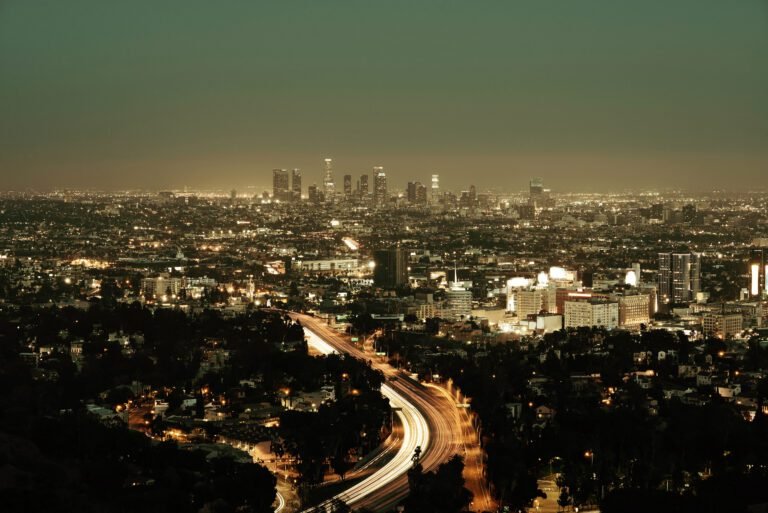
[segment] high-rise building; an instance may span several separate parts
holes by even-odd
[[[540,178],[532,178],[529,183],[529,205],[535,208],[541,208],[547,205],[550,201],[550,191],[544,188],[543,180]]]
[[[407,189],[407,198],[408,202],[412,204],[423,205],[427,203],[427,189],[424,185],[419,182],[408,182]]]
[[[408,283],[408,275],[407,258],[405,250],[398,248],[397,249],[381,250],[374,251],[374,285],[378,287],[387,288],[393,288],[404,285]]]
[[[374,182],[374,188],[373,192],[374,196],[374,202],[378,205],[386,204],[388,198],[387,195],[387,185],[386,174],[381,166],[377,166],[373,168]]]
[[[542,310],[543,300],[543,290],[536,288],[531,288],[518,291],[515,295],[516,305],[516,313],[520,319],[525,319],[529,316],[538,314]]]
[[[325,170],[323,185],[323,191],[325,195],[325,199],[328,201],[332,201],[335,193],[335,186],[333,178],[333,162],[331,158],[324,158],[324,172]]]
[[[619,326],[629,328],[638,328],[643,324],[648,324],[650,321],[650,310],[651,298],[650,294],[630,294],[626,295],[618,296],[619,320]]]
[[[323,198],[322,197],[322,193],[318,190],[318,186],[315,184],[308,186],[308,198],[311,203],[318,203],[322,202]]]
[[[658,288],[660,303],[681,303],[688,302],[694,299],[697,293],[701,291],[700,280],[700,253],[659,253]]]
[[[427,187],[419,182],[416,189],[416,195],[415,200],[416,204],[422,205],[426,205],[427,201]]]
[[[543,194],[544,190],[543,181],[541,178],[537,177],[533,178],[529,181],[529,197],[534,198]]]
[[[475,186],[471,184],[469,191],[469,202],[470,206],[475,206],[477,202],[477,191]]]
[[[287,201],[289,196],[290,189],[289,187],[290,179],[288,170],[284,169],[273,169],[273,199],[280,201]]]
[[[749,269],[749,274],[750,278],[749,287],[749,295],[752,297],[759,297],[764,295],[768,295],[768,262],[766,258],[768,251],[765,249],[758,248],[750,250]]]
[[[300,201],[302,193],[302,177],[300,169],[294,168],[292,171],[292,195],[294,201]]]
[[[446,292],[447,316],[452,320],[460,320],[467,319],[471,316],[472,302],[472,292],[464,287],[458,282],[453,282]]]
[[[439,196],[439,175],[434,173],[431,177],[430,201],[434,203],[438,202]]]
[[[369,193],[369,177],[366,173],[360,176],[359,186],[361,198],[366,198]]]
[[[618,302],[599,299],[587,299],[589,300],[566,301],[564,305],[564,324],[566,328],[571,327],[590,327],[594,326],[601,327],[610,330],[618,327],[619,319],[619,306]]]
[[[407,198],[408,202],[412,204],[416,203],[416,195],[417,187],[421,184],[418,182],[408,182],[407,187]]]
[[[351,197],[352,193],[352,176],[348,174],[346,174],[343,178],[343,189],[345,198],[349,199]]]

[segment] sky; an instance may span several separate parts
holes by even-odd
[[[347,173],[357,176],[384,165],[391,190],[438,173],[445,188],[523,190],[535,175],[556,192],[665,188],[750,190],[768,188],[768,0],[519,1],[281,0],[0,0],[0,190],[201,188],[260,192],[270,186],[272,168],[302,168],[305,186],[322,181],[323,157],[333,157],[337,183]]]

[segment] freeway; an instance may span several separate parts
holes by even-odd
[[[354,346],[343,336],[316,318],[290,312],[291,317],[301,323],[308,338],[308,343],[318,350],[326,354],[334,352],[345,353],[354,358],[371,362],[372,366],[384,374],[386,381],[381,388],[382,394],[389,399],[403,426],[402,444],[396,455],[386,464],[370,476],[349,488],[335,497],[356,508],[365,508],[378,512],[392,510],[408,495],[407,471],[412,467],[411,458],[417,446],[422,448],[421,463],[425,471],[431,471],[454,455],[462,454],[464,445],[463,433],[456,423],[456,408],[454,403],[435,391],[422,385],[386,363],[371,360],[365,353]]]

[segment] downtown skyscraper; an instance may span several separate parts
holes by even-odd
[[[289,201],[290,197],[290,176],[287,169],[273,169],[273,199],[279,201]]]
[[[377,166],[373,168],[374,184],[373,197],[374,195],[374,203],[378,205],[384,205],[387,201],[387,181],[386,174],[382,166]]]
[[[300,169],[294,168],[292,171],[292,182],[291,186],[293,201],[300,201],[302,196],[302,177]]]
[[[333,177],[333,160],[330,158],[324,158],[324,171],[323,190],[325,197],[325,201],[332,201],[335,194],[335,185]]]

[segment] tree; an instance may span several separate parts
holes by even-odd
[[[464,467],[462,458],[456,455],[433,472],[423,474],[418,455],[414,454],[414,466],[409,472],[409,482],[410,494],[405,502],[405,510],[409,512],[428,513],[458,513],[464,510],[472,501],[472,493],[464,487],[464,479],[462,475]]]
[[[343,481],[346,474],[353,466],[353,464],[347,460],[345,452],[340,448],[331,460],[331,465],[333,469],[339,476]]]

